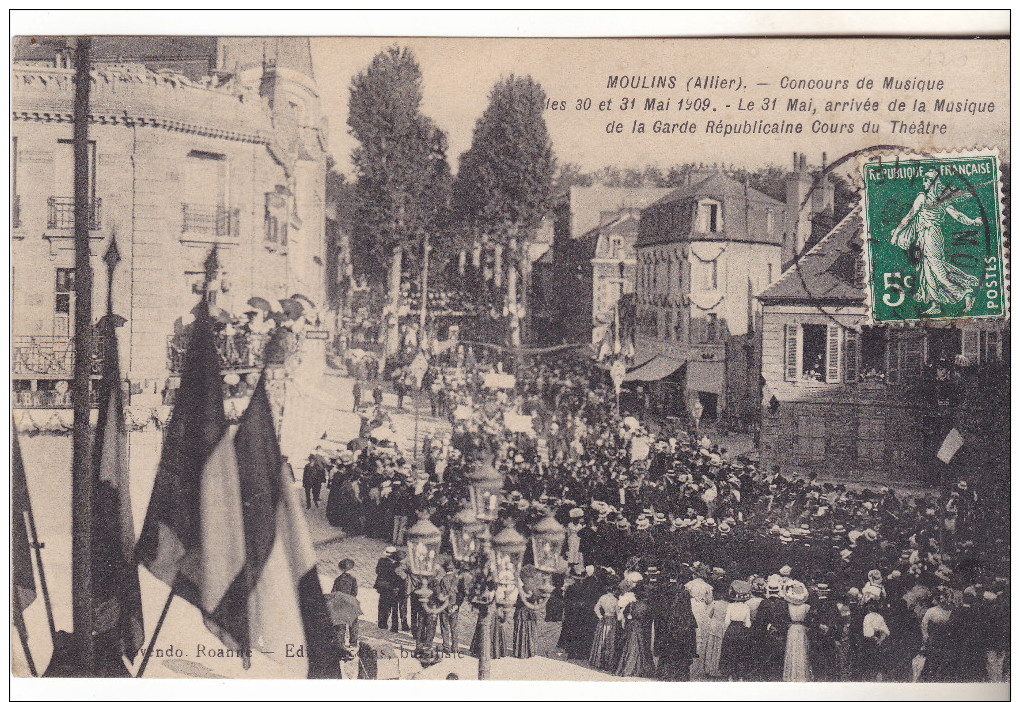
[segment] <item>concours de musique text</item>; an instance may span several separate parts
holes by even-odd
[[[848,78],[804,78],[785,76],[770,82],[750,81],[743,77],[710,74],[685,77],[673,75],[607,75],[604,92],[580,97],[548,96],[545,107],[551,113],[602,115],[608,119],[597,122],[606,134],[718,135],[724,137],[746,135],[831,134],[948,135],[951,122],[961,115],[975,117],[996,112],[996,102],[972,99],[952,94],[944,79],[914,76],[895,76]]]

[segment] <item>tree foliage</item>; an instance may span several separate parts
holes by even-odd
[[[537,226],[550,207],[555,160],[543,114],[546,98],[541,86],[529,76],[521,77],[512,76],[495,84],[489,95],[489,104],[475,125],[471,147],[460,158],[460,166],[454,186],[454,207],[458,219],[473,228],[504,238],[513,230],[526,230]]]
[[[364,271],[376,278],[384,272],[394,247],[401,244],[411,260],[420,253],[423,234],[443,226],[448,212],[450,193],[450,172],[446,157],[447,142],[445,133],[420,112],[423,91],[421,70],[414,55],[408,48],[393,46],[374,57],[369,67],[353,77],[350,88],[348,126],[359,144],[351,153],[357,177],[353,192],[356,214],[352,237],[365,266]]]

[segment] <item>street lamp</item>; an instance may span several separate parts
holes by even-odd
[[[471,501],[471,505],[477,519],[487,526],[493,522],[498,517],[499,499],[503,484],[503,475],[486,459],[478,467],[469,477],[469,490]]]
[[[414,591],[420,599],[425,600],[431,595],[431,591],[428,587],[428,581],[437,573],[437,557],[439,552],[442,535],[440,530],[424,515],[419,515],[418,521],[407,531],[406,535],[410,572],[420,583],[420,587]]]
[[[474,510],[469,507],[465,507],[451,518],[450,527],[451,545],[455,561],[459,564],[468,564],[476,557],[479,551],[480,532],[484,531],[485,525],[476,518]]]
[[[545,517],[538,522],[532,529],[532,548],[535,568],[545,576],[542,589],[544,595],[548,596],[552,591],[551,576],[560,570],[560,555],[562,546],[566,537],[566,530],[552,515],[547,512]]]

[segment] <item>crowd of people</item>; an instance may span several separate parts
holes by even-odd
[[[480,461],[492,461],[506,477],[499,518],[528,536],[529,526],[550,512],[566,527],[561,574],[553,576],[554,589],[548,601],[535,584],[535,566],[525,566],[518,581],[501,585],[492,635],[492,655],[536,656],[538,618],[562,622],[558,645],[568,656],[614,674],[672,680],[968,681],[1004,679],[1009,673],[1009,514],[1006,499],[963,481],[926,493],[863,488],[763,469],[753,461],[731,456],[692,431],[659,432],[633,417],[619,418],[602,370],[582,360],[567,358],[520,365],[512,390],[492,378],[505,375],[500,365],[484,361],[434,374],[423,387],[438,383],[443,399],[432,408],[451,422],[451,435],[424,439],[422,465],[415,465],[393,447],[362,441],[324,462],[330,474],[326,516],[347,534],[367,534],[393,543],[375,587],[380,593],[379,627],[404,625],[398,602],[410,593],[398,574],[406,530],[418,515],[426,515],[442,529],[465,502],[469,475]],[[469,576],[447,557],[428,601],[409,606],[420,646],[427,652],[439,626],[445,650],[457,650],[455,618],[469,608]]]

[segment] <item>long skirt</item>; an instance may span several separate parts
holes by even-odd
[[[535,610],[525,609],[518,609],[514,617],[513,642],[513,656],[519,658],[528,658],[538,655],[537,616]]]
[[[720,671],[720,660],[722,651],[723,637],[723,633],[718,630],[714,622],[709,626],[710,630],[707,642],[704,665],[705,665],[705,674],[711,677],[718,677],[722,675]]]
[[[589,662],[592,667],[602,670],[611,671],[615,669],[616,661],[616,644],[617,620],[614,616],[608,616],[599,621],[589,656]]]
[[[641,677],[650,678],[654,675],[655,667],[651,651],[650,643],[641,627],[640,623],[629,623],[625,631],[623,644],[620,654],[620,659],[616,669],[616,675],[628,677]]]
[[[502,608],[496,612],[492,626],[491,637],[491,658],[496,659],[511,655],[511,642],[508,637],[506,624],[507,616]],[[481,617],[479,617],[472,640],[470,648],[471,655],[477,658],[481,655]]]
[[[719,669],[724,676],[731,677],[735,680],[745,680],[749,678],[751,658],[750,642],[751,638],[751,630],[741,622],[730,622],[725,632],[722,641]]]
[[[811,675],[808,654],[808,643],[806,626],[798,623],[792,623],[789,627],[786,644],[786,650],[784,662],[783,677],[783,682],[807,682],[811,680]]]
[[[701,680],[705,678],[706,674],[706,658],[707,660],[711,624],[706,618],[703,624],[699,623],[696,632],[695,642],[696,646],[696,657],[693,661],[691,668],[690,675],[690,680]]]

